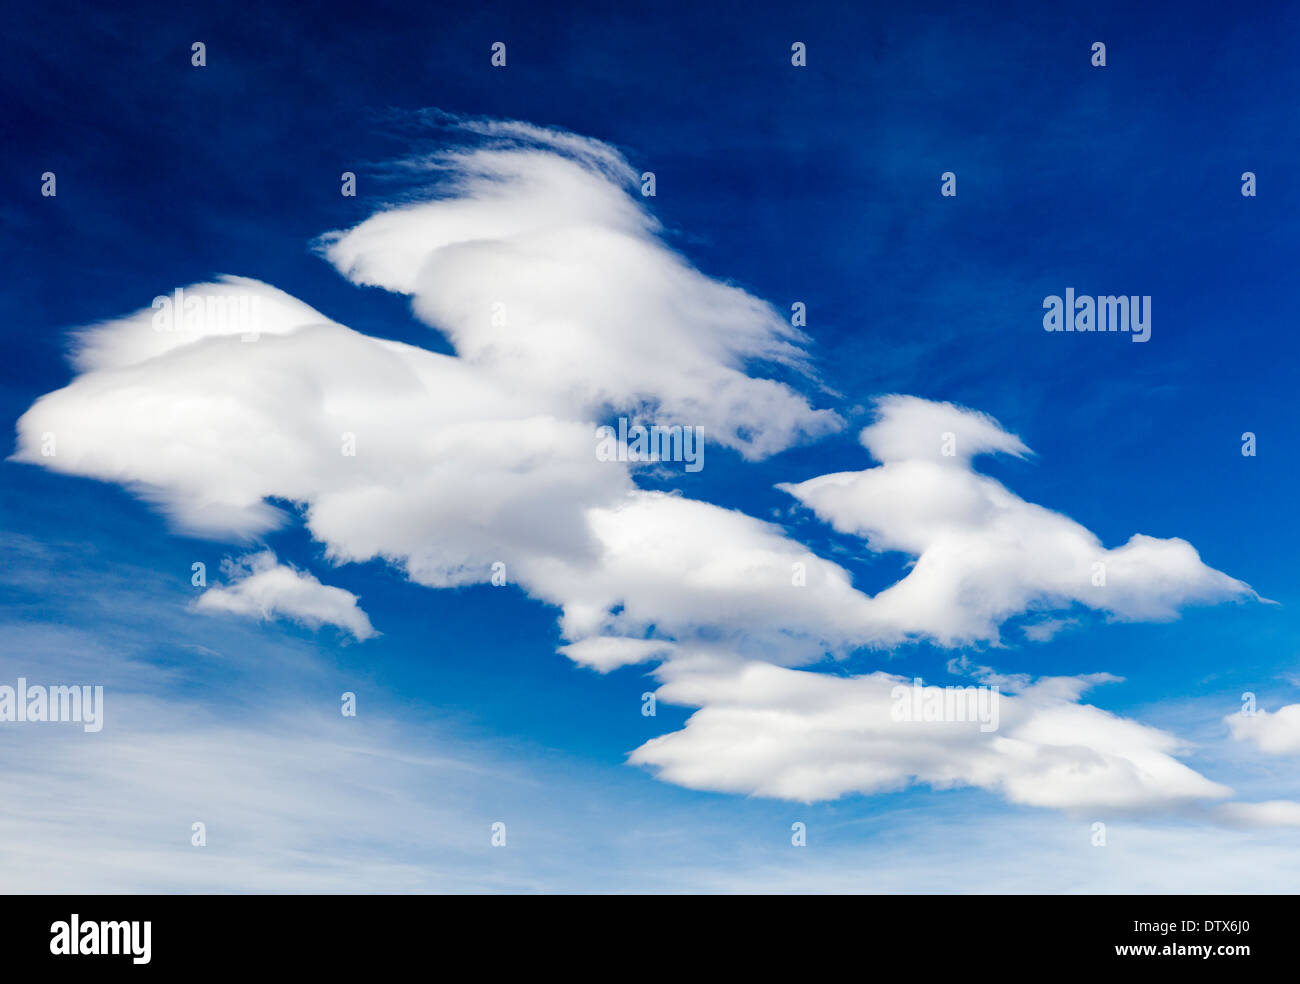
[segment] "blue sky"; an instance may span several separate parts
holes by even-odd
[[[778,523],[788,538],[843,568],[867,596],[905,577],[911,557],[842,532],[774,486],[877,465],[859,439],[877,398],[894,392],[988,413],[1034,452],[977,458],[977,470],[1119,547],[1135,533],[1190,541],[1203,562],[1262,595],[1182,605],[1174,621],[1054,608],[1077,626],[1036,644],[1003,619],[1002,645],[925,639],[867,645],[848,632],[836,657],[796,671],[846,677],[881,671],[947,685],[950,658],[1037,678],[1107,672],[1125,678],[1088,692],[1086,703],[1178,736],[1180,761],[1247,803],[1300,799],[1293,752],[1268,752],[1224,723],[1250,690],[1269,712],[1298,703],[1294,502],[1297,472],[1290,236],[1300,202],[1287,166],[1298,150],[1289,97],[1300,69],[1286,44],[1300,14],[1280,4],[1238,15],[1191,7],[1174,16],[1115,5],[855,8],[816,4],[584,10],[563,18],[522,4],[220,11],[189,4],[15,12],[4,65],[4,216],[11,283],[0,295],[2,412],[11,423],[78,373],[68,364],[71,330],[148,308],[152,297],[228,274],[268,283],[359,333],[451,354],[455,347],[397,292],[351,282],[312,244],[421,193],[393,161],[488,142],[423,111],[557,128],[617,149],[633,172],[654,171],[659,241],[709,279],[735,285],[783,312],[804,301],[811,372],[749,364],[845,423],[755,461],[710,442],[703,471],[638,474],[640,484]],[[107,725],[101,735],[7,724],[2,886],[11,890],[968,891],[1288,890],[1300,868],[1295,826],[1220,823],[1181,805],[1127,810],[1041,808],[988,788],[845,791],[811,802],[668,780],[625,760],[643,742],[681,729],[696,707],[661,700],[655,718],[641,715],[641,694],[660,686],[647,663],[598,674],[563,657],[558,608],[514,587],[428,588],[382,560],[335,564],[298,516],[266,534],[195,536],[142,497],[128,463],[115,483],[9,460],[0,467],[5,563],[0,677],[104,683]],[[356,596],[379,636],[359,642],[339,628],[198,613],[189,570],[266,548],[287,566]],[[1042,298],[1066,290],[1152,296],[1152,340],[1043,332]],[[358,718],[336,714],[341,691],[358,693]],[[508,822],[510,846],[491,849],[489,825]],[[192,821],[208,823],[209,846],[190,847]],[[791,849],[792,822],[807,823],[809,847]],[[508,67],[492,69],[489,46],[507,42]],[[1105,851],[1089,843],[1094,821],[1111,829]],[[338,194],[344,170],[358,174],[358,196]],[[958,196],[939,195],[941,172],[956,172]],[[42,172],[57,173],[57,197],[39,195]],[[807,68],[790,66],[792,42],[807,44]],[[1241,196],[1241,172],[1257,174],[1258,196]],[[1108,45],[1104,69],[1089,64],[1092,42]],[[207,44],[207,66],[189,64],[193,41]],[[1241,455],[1244,431],[1257,434],[1257,456]]]

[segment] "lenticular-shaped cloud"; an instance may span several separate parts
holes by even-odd
[[[87,327],[75,334],[71,362],[82,373],[128,367],[192,344],[199,339],[238,336],[241,341],[253,342],[263,333],[288,334],[308,326],[336,324],[294,296],[260,282],[245,277],[225,276],[215,282],[177,290],[155,298],[151,306],[127,316]]]
[[[147,312],[97,327],[86,342],[106,366],[82,373],[66,387],[43,397],[19,420],[16,458],[59,471],[125,483],[162,507],[182,528],[215,535],[259,535],[285,518],[266,499],[288,500],[305,507],[308,526],[339,560],[388,559],[407,564],[414,579],[435,586],[487,579],[492,560],[502,559],[515,538],[558,554],[580,554],[587,549],[584,510],[589,501],[632,488],[626,470],[595,460],[591,424],[556,418],[452,357],[358,333],[315,314],[278,320],[274,305],[264,305],[257,340],[180,330],[165,349],[127,365],[124,355],[142,348],[137,336],[153,333]],[[254,298],[274,298],[280,291],[244,280],[240,288]],[[213,285],[188,287],[191,296],[204,297]],[[43,454],[45,434],[54,438],[53,454]]]
[[[561,628],[569,639],[599,635],[637,635],[652,626],[668,638],[723,637],[744,645],[747,651],[781,662],[805,662],[838,650],[861,633],[870,599],[853,587],[847,570],[814,554],[778,528],[735,510],[659,492],[636,491],[609,505],[592,508],[588,514],[589,529],[599,548],[589,563],[573,564],[550,558],[527,563],[522,572],[540,596],[562,608]]]
[[[437,199],[384,210],[350,230],[322,237],[325,256],[353,282],[411,295],[416,315],[446,334],[460,357],[523,390],[562,398],[584,417],[608,407],[624,411],[652,410],[658,418],[703,427],[708,438],[756,459],[840,428],[842,421],[832,410],[814,410],[805,398],[783,383],[747,374],[746,367],[757,362],[806,371],[805,336],[772,306],[737,287],[705,276],[663,243],[658,224],[633,196],[637,174],[607,147],[599,154],[585,141],[566,156],[533,145],[537,130],[494,130],[495,146],[443,153],[426,162],[432,176],[443,176]]]
[[[861,432],[860,441],[876,459],[886,464],[898,461],[925,460],[966,469],[976,455],[1001,452],[1023,457],[1031,452],[1018,437],[1005,431],[995,419],[986,414],[944,402],[934,402],[911,396],[892,394],[875,400],[876,420]]]
[[[882,672],[847,678],[750,662],[735,661],[702,669],[685,662],[660,668],[659,700],[699,707],[682,730],[647,741],[631,755],[631,762],[651,767],[661,778],[687,787],[811,802],[850,794],[896,791],[918,782],[938,789],[977,787],[1000,793],[1014,803],[1072,811],[1106,809],[1127,812],[1167,809],[1230,795],[1231,790],[1196,773],[1173,757],[1181,745],[1172,735],[1077,701],[1084,689],[1109,677],[1051,678],[997,698],[997,730],[983,731],[979,720],[901,720],[895,708],[910,696],[911,680]],[[933,685],[920,687],[926,697],[942,691]]]
[[[229,584],[208,588],[194,603],[194,609],[205,614],[231,614],[264,618],[284,617],[315,629],[322,625],[332,625],[349,632],[360,642],[377,634],[365,612],[359,607],[357,596],[343,589],[323,584],[313,576],[278,562],[273,552],[266,550],[223,565],[230,577]]]
[[[558,650],[574,662],[602,673],[607,673],[620,667],[669,657],[674,649],[673,644],[658,640],[608,636],[596,636],[563,646]]]
[[[890,396],[877,401],[878,420],[862,432],[862,443],[885,463],[865,471],[836,473],[780,486],[840,532],[860,537],[875,551],[898,551],[916,558],[909,574],[873,598],[872,613],[877,634],[883,638],[925,636],[946,645],[998,640],[998,626],[1011,617],[1027,611],[1066,609],[1076,604],[1128,620],[1173,619],[1181,606],[1254,596],[1248,585],[1205,565],[1188,541],[1135,534],[1121,546],[1107,549],[1093,533],[1068,517],[1021,499],[996,480],[973,471],[972,457],[997,450],[1023,456],[1029,449],[985,414],[910,397]]]

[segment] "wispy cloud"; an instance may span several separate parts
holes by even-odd
[[[273,552],[266,550],[227,562],[222,566],[229,579],[227,585],[210,587],[194,601],[194,610],[207,614],[231,614],[264,618],[285,617],[315,629],[322,625],[333,625],[348,632],[360,642],[377,635],[367,615],[359,606],[357,596],[340,588],[325,585],[312,575],[277,561]]]

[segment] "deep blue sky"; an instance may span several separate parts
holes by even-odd
[[[391,110],[430,108],[558,126],[612,143],[658,179],[653,207],[675,246],[707,274],[733,281],[782,308],[804,300],[817,368],[851,426],[838,436],[752,465],[718,449],[685,492],[764,517],[791,503],[771,485],[870,463],[855,439],[871,396],[899,391],[988,411],[1036,451],[1033,459],[982,464],[1021,496],[1072,516],[1114,547],[1136,532],[1191,540],[1206,561],[1281,603],[1194,610],[1175,624],[1106,626],[998,654],[1005,672],[1117,672],[1129,678],[1096,698],[1104,707],[1174,719],[1168,701],[1210,698],[1231,713],[1242,689],[1295,700],[1280,674],[1297,669],[1299,415],[1296,411],[1295,283],[1300,7],[1068,5],[659,4],[546,12],[531,4],[370,4],[357,5],[64,5],[10,10],[1,65],[6,288],[0,292],[0,416],[11,423],[40,395],[67,383],[67,329],[138,309],[169,289],[229,272],[270,282],[358,331],[440,347],[398,297],[349,285],[309,249],[314,237],[371,215],[387,191],[373,171],[423,136],[393,125]],[[517,741],[615,783],[679,820],[706,808],[726,822],[783,822],[790,807],[680,791],[619,765],[625,752],[686,716],[666,706],[652,723],[636,714],[643,668],[598,677],[556,656],[555,612],[516,596],[505,606],[491,588],[432,593],[370,564],[329,572],[328,581],[357,593],[384,637],[353,647],[286,625],[247,628],[309,647],[345,681],[366,680],[393,713],[436,714],[503,748]],[[53,544],[24,586],[11,576],[2,589],[10,623],[76,626],[113,637],[93,589],[120,568],[154,572],[157,603],[180,610],[189,598],[188,568],[239,548],[172,535],[149,508],[119,489],[9,463],[0,466],[0,504],[7,533]],[[1069,288],[1153,296],[1153,340],[1043,333],[1041,299]],[[128,612],[120,621],[158,665],[187,667],[178,686],[217,705],[229,699],[222,670],[187,663],[186,649],[227,632],[217,620],[176,620],[188,638],[151,636]],[[846,566],[872,592],[898,577],[899,557],[875,557],[805,517],[791,533]],[[271,537],[281,557],[313,567],[321,548],[290,529]],[[893,668],[940,678],[946,653],[904,650]],[[804,813],[871,818],[881,803],[859,798]],[[342,170],[360,175],[357,199],[338,195]],[[508,43],[508,69],[489,68],[489,45]],[[958,198],[939,197],[939,175],[957,172]],[[808,44],[808,68],[790,67],[791,42]],[[45,170],[58,173],[58,198],[38,194]],[[1258,174],[1258,198],[1239,194],[1244,170]],[[1242,431],[1258,434],[1258,457],[1241,457]],[[207,68],[190,67],[190,44],[207,44]],[[1091,42],[1106,42],[1108,66],[1089,65]],[[936,793],[907,800],[952,810]]]

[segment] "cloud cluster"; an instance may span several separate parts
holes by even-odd
[[[609,411],[705,428],[705,437],[755,459],[840,427],[841,421],[782,381],[750,374],[763,365],[789,377],[808,370],[803,338],[766,302],[702,274],[666,246],[659,227],[634,194],[635,172],[605,144],[531,126],[470,121],[483,143],[422,160],[416,173],[436,180],[431,199],[397,205],[321,242],[326,257],[353,282],[410,295],[415,314],[452,341],[454,357],[356,332],[269,285],[238,277],[195,286],[160,327],[158,305],[80,332],[69,385],[38,400],[19,421],[16,460],[125,485],[159,506],[178,526],[215,536],[257,538],[297,512],[334,563],[384,559],[434,589],[488,581],[497,573],[560,610],[566,656],[600,671],[657,659],[665,698],[701,708],[683,731],[655,740],[634,755],[667,779],[699,787],[813,799],[921,782],[995,789],[1017,802],[1072,808],[1092,804],[1138,809],[1224,795],[1224,789],[1177,763],[1172,737],[1078,702],[1084,683],[1039,682],[1014,697],[1005,735],[920,735],[879,727],[883,674],[845,679],[785,668],[917,638],[947,646],[998,641],[999,625],[1018,615],[1084,606],[1123,619],[1170,619],[1183,605],[1251,596],[1248,586],[1205,565],[1188,542],[1137,536],[1110,550],[1073,520],[1023,500],[973,467],[981,453],[1029,454],[1023,443],[986,414],[902,395],[884,398],[861,441],[881,465],[780,486],[839,531],[915,559],[906,577],[872,597],[855,588],[846,569],[816,555],[777,526],[713,504],[638,488],[633,464],[597,459],[595,426]],[[342,626],[360,639],[373,632],[354,597],[260,556],[234,584],[205,594],[200,609],[275,614]]]

